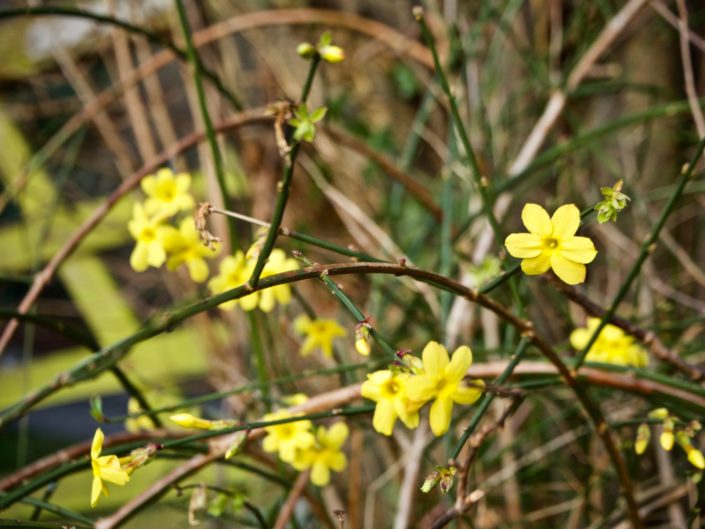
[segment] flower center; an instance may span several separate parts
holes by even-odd
[[[399,384],[393,379],[388,381],[384,383],[383,389],[384,393],[389,397],[396,395],[400,390]]]
[[[151,242],[155,240],[156,239],[156,235],[154,229],[150,227],[147,227],[143,229],[141,234],[141,238],[147,242]]]
[[[554,238],[550,237],[551,238],[546,238],[544,242],[546,246],[550,249],[556,249],[558,246],[558,240]]]
[[[173,200],[175,194],[174,190],[172,186],[163,186],[159,191],[160,198],[164,201],[170,202],[169,201]]]

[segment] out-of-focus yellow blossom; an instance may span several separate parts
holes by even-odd
[[[313,447],[315,440],[314,436],[311,432],[312,425],[309,420],[301,420],[275,425],[264,427],[268,434],[263,441],[263,447],[265,451],[270,453],[277,452],[281,460],[288,463],[293,463],[299,450],[306,450]],[[263,421],[272,421],[294,417],[291,413],[283,410],[267,414],[263,417]]]
[[[464,404],[472,404],[481,396],[484,383],[480,380],[473,381],[474,387],[465,385],[463,380],[472,362],[472,352],[467,346],[458,347],[450,359],[446,348],[434,341],[430,341],[422,351],[423,371],[413,376],[405,383],[406,396],[413,401],[424,403],[434,399],[429,416],[431,429],[436,436],[443,435],[449,428],[452,416],[453,403]]]
[[[585,264],[592,262],[597,254],[593,243],[588,237],[575,236],[580,224],[580,212],[574,204],[562,205],[550,217],[544,208],[536,204],[526,204],[522,211],[522,220],[529,233],[514,233],[505,238],[505,245],[511,256],[522,259],[521,268],[528,275],[538,275],[552,269],[560,279],[568,284],[573,285],[584,282],[586,274]]]
[[[691,443],[690,437],[688,435],[685,431],[679,431],[676,435],[676,440],[678,444],[686,453],[688,461],[697,468],[702,470],[705,469],[705,458],[700,450],[696,449]]]
[[[303,357],[310,355],[314,349],[319,348],[326,357],[332,358],[333,354],[333,342],[335,338],[347,336],[346,330],[333,319],[311,319],[305,315],[300,315],[294,322],[294,328],[296,333],[306,338],[300,349],[300,353]]]
[[[320,426],[316,431],[315,444],[309,448],[298,452],[292,463],[293,467],[300,471],[311,468],[311,480],[314,485],[321,487],[327,485],[330,480],[330,471],[340,472],[347,466],[347,460],[345,454],[340,450],[348,435],[348,426],[344,423],[335,423],[330,429]]]
[[[191,429],[216,430],[222,429],[235,424],[235,421],[215,420],[209,420],[197,417],[188,413],[178,413],[170,416],[170,420],[181,427]]]
[[[208,278],[209,270],[205,258],[211,258],[218,254],[218,250],[211,250],[203,244],[192,219],[188,217],[182,220],[178,230],[172,226],[167,227],[164,236],[164,247],[168,254],[168,258],[166,263],[169,270],[174,270],[183,264],[187,266],[191,279],[196,282],[203,282]]]
[[[659,441],[664,450],[669,451],[671,450],[674,444],[675,438],[674,431],[675,425],[673,417],[667,417],[663,422],[663,431],[660,436]]]
[[[150,175],[143,178],[141,182],[141,186],[144,192],[148,197],[145,203],[145,208],[148,214],[156,214],[168,217],[175,214],[179,211],[193,209],[194,201],[189,192],[191,176],[186,173],[174,174],[170,168],[162,168],[157,171],[156,175]]]
[[[288,406],[297,406],[302,404],[308,401],[309,399],[307,395],[303,393],[297,393],[292,395],[284,396],[281,400]]]
[[[361,391],[362,396],[377,403],[373,419],[373,426],[376,431],[387,436],[391,435],[397,418],[401,419],[405,426],[412,429],[418,426],[419,420],[418,410],[423,403],[411,401],[407,396],[405,389],[411,375],[407,373],[397,372],[390,370],[380,370],[367,375],[367,380],[362,384]]]
[[[142,431],[147,431],[155,429],[154,423],[150,416],[146,415],[141,415],[134,417],[128,417],[125,421],[125,427],[127,431],[134,433]],[[128,400],[127,411],[129,415],[140,413],[144,411],[137,400],[133,396]]]
[[[108,490],[103,481],[105,481],[122,486],[129,482],[129,473],[121,466],[120,461],[116,455],[111,455],[101,456],[102,448],[104,437],[103,431],[99,428],[95,432],[91,448],[91,463],[93,476],[90,506],[94,507],[99,499],[101,492],[107,496]]]
[[[634,447],[637,455],[643,454],[648,446],[649,442],[651,438],[651,431],[647,423],[643,423],[638,426],[636,439]]]
[[[648,365],[649,359],[648,354],[636,343],[632,337],[626,334],[619,328],[608,323],[602,330],[585,357],[587,361],[601,362],[627,366],[644,367]],[[583,349],[594,332],[598,327],[601,320],[597,318],[588,318],[586,328],[575,329],[570,336],[570,342],[573,348],[579,351]]]
[[[256,259],[246,259],[243,252],[239,251],[233,256],[228,256],[220,263],[220,273],[209,281],[208,286],[214,295],[244,285],[249,279],[256,263]],[[225,310],[230,309],[238,304],[245,310],[249,311],[258,307],[265,312],[270,312],[277,302],[281,304],[289,304],[291,297],[290,285],[283,284],[252,293],[237,300],[233,300],[223,303],[219,307]],[[299,269],[298,262],[294,259],[286,257],[286,253],[280,249],[274,249],[271,254],[261,276],[262,278],[284,272]]]
[[[142,204],[134,204],[133,217],[128,223],[128,229],[133,238],[137,241],[130,258],[130,265],[135,271],[140,272],[146,270],[150,266],[159,267],[166,261],[166,252],[164,248],[164,238],[167,228],[163,223],[164,216],[149,216],[146,212]]]

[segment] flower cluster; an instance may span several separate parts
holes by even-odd
[[[431,340],[424,348],[420,363],[417,358],[406,359],[402,365],[368,374],[367,379],[362,385],[362,396],[376,402],[373,424],[375,431],[391,436],[397,417],[409,428],[415,428],[419,421],[419,410],[427,403],[434,401],[430,408],[429,419],[431,429],[436,436],[440,436],[449,430],[454,404],[473,404],[480,396],[485,384],[480,380],[475,380],[468,384],[463,381],[472,362],[472,351],[466,346],[461,346],[449,357],[447,350],[437,342]]]
[[[621,192],[623,185],[623,181],[619,180],[613,187],[601,187],[600,191],[603,196],[603,200],[596,206],[597,215],[597,219],[600,224],[610,221],[616,221],[618,213],[625,209],[630,199],[628,196]]]
[[[674,444],[678,444],[685,452],[688,460],[692,465],[701,470],[705,470],[705,457],[701,451],[693,446],[692,440],[701,429],[700,421],[694,420],[686,423],[676,416],[671,414],[666,408],[658,408],[650,412],[648,416],[653,420],[660,421],[662,430],[659,438],[659,442],[664,450],[669,451],[673,448]],[[638,427],[635,445],[635,452],[640,455],[644,453],[650,441],[651,431],[648,424],[643,423]]]
[[[133,211],[133,217],[128,224],[128,230],[136,242],[130,258],[130,264],[135,271],[141,272],[150,267],[160,268],[165,262],[168,270],[174,270],[182,265],[186,265],[191,278],[198,283],[207,280],[209,272],[205,259],[216,255],[215,249],[211,250],[203,245],[192,218],[188,216],[180,220],[177,227],[167,222],[180,213],[194,208],[194,201],[189,192],[192,177],[185,173],[175,175],[169,168],[162,168],[154,175],[149,175],[142,179],[141,186],[147,197],[143,203],[135,203]]]
[[[593,261],[597,253],[592,241],[588,237],[575,236],[580,224],[580,212],[574,204],[562,205],[550,217],[544,208],[536,204],[525,204],[520,218],[530,233],[515,233],[508,236],[505,241],[505,245],[510,255],[522,259],[521,268],[528,275],[542,274],[551,269],[562,280],[568,284],[573,285],[584,282],[586,275],[586,264]]]
[[[328,32],[324,32],[315,46],[307,42],[303,42],[297,46],[297,54],[301,57],[307,59],[312,59],[317,55],[322,59],[327,62],[334,64],[342,62],[345,58],[344,50],[340,47],[332,44],[332,35]]]
[[[336,337],[344,337],[347,333],[345,329],[333,319],[312,319],[304,315],[300,315],[294,322],[294,328],[296,333],[306,338],[300,349],[301,356],[305,357],[311,354],[314,349],[320,349],[324,356],[331,359],[333,355],[333,342]]]
[[[330,480],[330,471],[341,472],[347,465],[347,459],[341,448],[349,433],[347,425],[342,422],[335,423],[328,429],[320,425],[315,431],[311,421],[303,419],[265,427],[267,434],[263,441],[263,448],[266,452],[277,453],[280,459],[294,467],[297,471],[311,470],[311,480],[314,485],[321,487],[327,485]],[[263,421],[274,421],[292,418],[298,416],[284,410],[280,410],[263,416]]]
[[[223,259],[220,265],[219,274],[212,278],[208,284],[209,288],[214,295],[242,286],[250,279],[257,260],[254,255],[247,257],[241,251],[237,251],[234,256],[228,256]],[[246,312],[258,308],[265,312],[271,312],[277,303],[284,305],[290,303],[291,293],[289,285],[283,284],[254,292],[236,300],[228,301],[219,305],[221,309],[226,310],[234,308],[238,303]],[[271,253],[260,278],[298,269],[300,264],[295,259],[287,257],[284,251],[280,249],[274,249]]]
[[[588,352],[585,358],[588,361],[607,363],[626,366],[647,367],[649,358],[645,350],[635,343],[633,338],[614,325],[607,324],[602,330]],[[570,342],[573,348],[579,351],[583,349],[600,324],[600,318],[588,318],[586,328],[577,328],[570,334]]]

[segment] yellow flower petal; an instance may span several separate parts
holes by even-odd
[[[93,479],[91,491],[91,495],[90,506],[95,507],[100,496],[103,486],[100,477],[94,475]]]
[[[545,273],[551,266],[551,257],[548,252],[544,252],[536,257],[532,258],[523,259],[521,263],[521,268],[524,273],[528,275],[537,275]]]
[[[536,257],[542,253],[542,240],[539,235],[528,233],[514,233],[506,237],[505,241],[505,245],[510,255],[517,258],[531,258]]]
[[[347,425],[343,422],[339,422],[334,424],[330,427],[325,435],[326,439],[326,443],[329,448],[337,449],[340,448],[348,436],[349,432]]]
[[[345,469],[347,465],[347,459],[344,453],[338,452],[339,453],[332,454],[328,462],[331,469],[337,472],[339,472]]]
[[[422,357],[424,370],[428,375],[435,376],[442,376],[450,362],[447,350],[440,343],[431,340],[425,347],[422,353]]]
[[[422,375],[417,375],[411,377],[407,382],[405,386],[405,393],[410,400],[424,403],[432,399],[436,396],[436,383],[432,378]]]
[[[547,236],[551,235],[553,228],[548,214],[544,208],[537,204],[528,203],[524,207],[521,216],[523,223],[530,233],[541,236]]]
[[[192,259],[187,262],[187,267],[189,271],[189,275],[194,282],[201,283],[208,278],[209,270],[205,260],[201,259]]]
[[[457,381],[462,380],[466,373],[472,363],[472,353],[469,347],[465,346],[460,346],[453,354],[450,363],[446,369],[446,378]]]
[[[328,484],[330,479],[330,472],[327,466],[323,463],[318,461],[313,464],[311,474],[311,480],[313,484],[320,487]]]
[[[377,432],[387,436],[391,436],[394,425],[397,416],[394,410],[393,401],[386,399],[378,402],[375,411],[373,418],[373,427]]]
[[[560,207],[556,210],[551,218],[551,222],[553,226],[553,237],[559,240],[564,240],[574,236],[577,231],[580,224],[580,212],[574,204],[567,204]]]
[[[104,441],[104,435],[101,429],[97,428],[95,432],[94,437],[92,441],[91,452],[91,459],[95,459],[99,457],[102,450],[102,446]]]
[[[452,400],[457,403],[466,405],[471,404],[478,400],[482,393],[482,389],[485,386],[483,380],[472,380],[473,386],[459,385],[455,392],[451,396]]]
[[[578,328],[571,332],[569,340],[571,345],[574,349],[579,351],[583,349],[587,344],[590,337],[593,333],[589,329],[583,328]]]
[[[452,415],[453,401],[449,398],[437,398],[431,406],[429,418],[432,432],[437,436],[441,436],[448,431],[450,424]]]
[[[551,268],[561,280],[570,285],[575,285],[584,282],[586,274],[586,269],[584,264],[574,262],[556,253],[551,256],[550,261]]]
[[[568,239],[561,242],[561,246],[560,253],[568,259],[576,262],[586,264],[592,262],[596,256],[597,252],[591,239],[585,237],[577,236]]]

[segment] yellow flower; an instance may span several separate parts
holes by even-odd
[[[166,259],[166,253],[163,244],[166,227],[162,223],[165,217],[161,216],[148,216],[142,204],[134,204],[133,217],[128,223],[128,230],[137,243],[130,257],[130,264],[133,269],[138,272],[144,271],[150,266],[158,268],[163,264]]]
[[[110,482],[121,486],[129,482],[129,476],[127,470],[123,469],[117,456],[111,455],[101,456],[102,446],[104,439],[104,434],[99,427],[94,434],[91,450],[91,462],[93,478],[90,504],[93,508],[99,499],[101,492],[107,496],[108,491],[103,481]]]
[[[127,431],[134,433],[142,431],[147,431],[155,429],[154,423],[150,416],[146,415],[140,415],[136,417],[128,417],[125,421],[125,427]],[[130,397],[127,406],[127,411],[130,415],[143,412],[144,411],[135,397]]]
[[[221,262],[220,273],[209,281],[208,286],[214,295],[243,285],[249,280],[255,265],[256,259],[247,259],[242,252],[238,251],[234,256],[228,256]],[[238,304],[245,310],[249,311],[258,307],[265,312],[270,312],[277,302],[281,304],[288,304],[291,298],[290,287],[285,284],[276,286],[260,291],[254,292],[237,300],[228,301],[220,305],[221,309],[227,310]],[[261,276],[262,278],[283,272],[298,269],[298,261],[288,258],[282,249],[274,249],[271,254]]]
[[[522,211],[522,220],[529,233],[515,233],[508,236],[504,242],[510,255],[522,259],[521,268],[528,275],[536,275],[544,273],[551,268],[559,278],[568,284],[573,285],[584,282],[586,273],[585,264],[592,262],[597,253],[591,240],[586,237],[574,236],[580,224],[580,212],[574,204],[569,204],[559,207],[550,219],[545,209],[536,204],[526,204]]]
[[[158,214],[166,216],[171,216],[179,211],[192,209],[194,206],[194,200],[188,191],[191,183],[191,178],[189,174],[185,173],[174,175],[171,169],[163,168],[157,171],[156,175],[150,175],[143,178],[141,182],[141,186],[148,198],[145,202],[145,208],[148,214]]]
[[[619,328],[608,323],[602,330],[588,352],[586,360],[627,366],[644,367],[648,365],[649,360],[648,355],[639,345],[635,343],[632,337],[626,334]],[[570,336],[570,342],[572,347],[579,351],[583,349],[600,323],[600,318],[588,318],[586,328],[575,329]]]
[[[347,459],[341,448],[348,435],[348,428],[346,423],[335,423],[329,430],[322,426],[316,430],[315,445],[305,450],[299,451],[291,466],[300,471],[311,468],[311,480],[314,485],[321,487],[327,485],[330,480],[330,470],[341,472],[347,466]]]
[[[418,410],[424,402],[413,402],[407,396],[405,389],[411,375],[408,373],[394,372],[390,370],[380,370],[367,375],[367,380],[362,384],[361,391],[362,396],[377,403],[373,419],[373,426],[376,431],[387,436],[391,435],[397,418],[401,419],[406,426],[413,429],[418,426],[419,419]]]
[[[332,346],[334,338],[346,336],[346,330],[333,319],[316,319],[312,320],[305,315],[300,315],[294,322],[294,328],[298,335],[306,335],[306,339],[300,349],[300,354],[305,357],[309,355],[315,348],[320,348],[325,357],[332,358],[333,354]]]
[[[308,420],[300,420],[276,425],[268,426],[264,428],[268,434],[263,441],[263,447],[266,452],[277,452],[281,460],[288,463],[293,463],[299,450],[306,450],[313,447],[315,440],[314,436],[311,432],[312,423]],[[264,421],[274,421],[295,416],[284,410],[267,414],[263,418]]]
[[[202,282],[207,279],[209,272],[208,266],[204,258],[210,258],[218,254],[204,245],[196,229],[192,218],[188,217],[182,220],[178,230],[170,226],[165,230],[163,245],[169,256],[166,263],[169,270],[174,270],[184,263],[188,267],[190,278],[196,282]]]
[[[480,380],[474,380],[473,384],[480,387],[468,387],[462,382],[472,362],[472,352],[467,346],[462,346],[455,350],[451,360],[445,347],[434,341],[430,341],[422,351],[423,371],[411,377],[406,383],[406,393],[409,399],[420,402],[426,402],[435,399],[430,410],[430,425],[433,432],[437,437],[443,434],[449,429],[452,416],[453,403],[464,404],[472,404],[481,396],[484,383]]]

